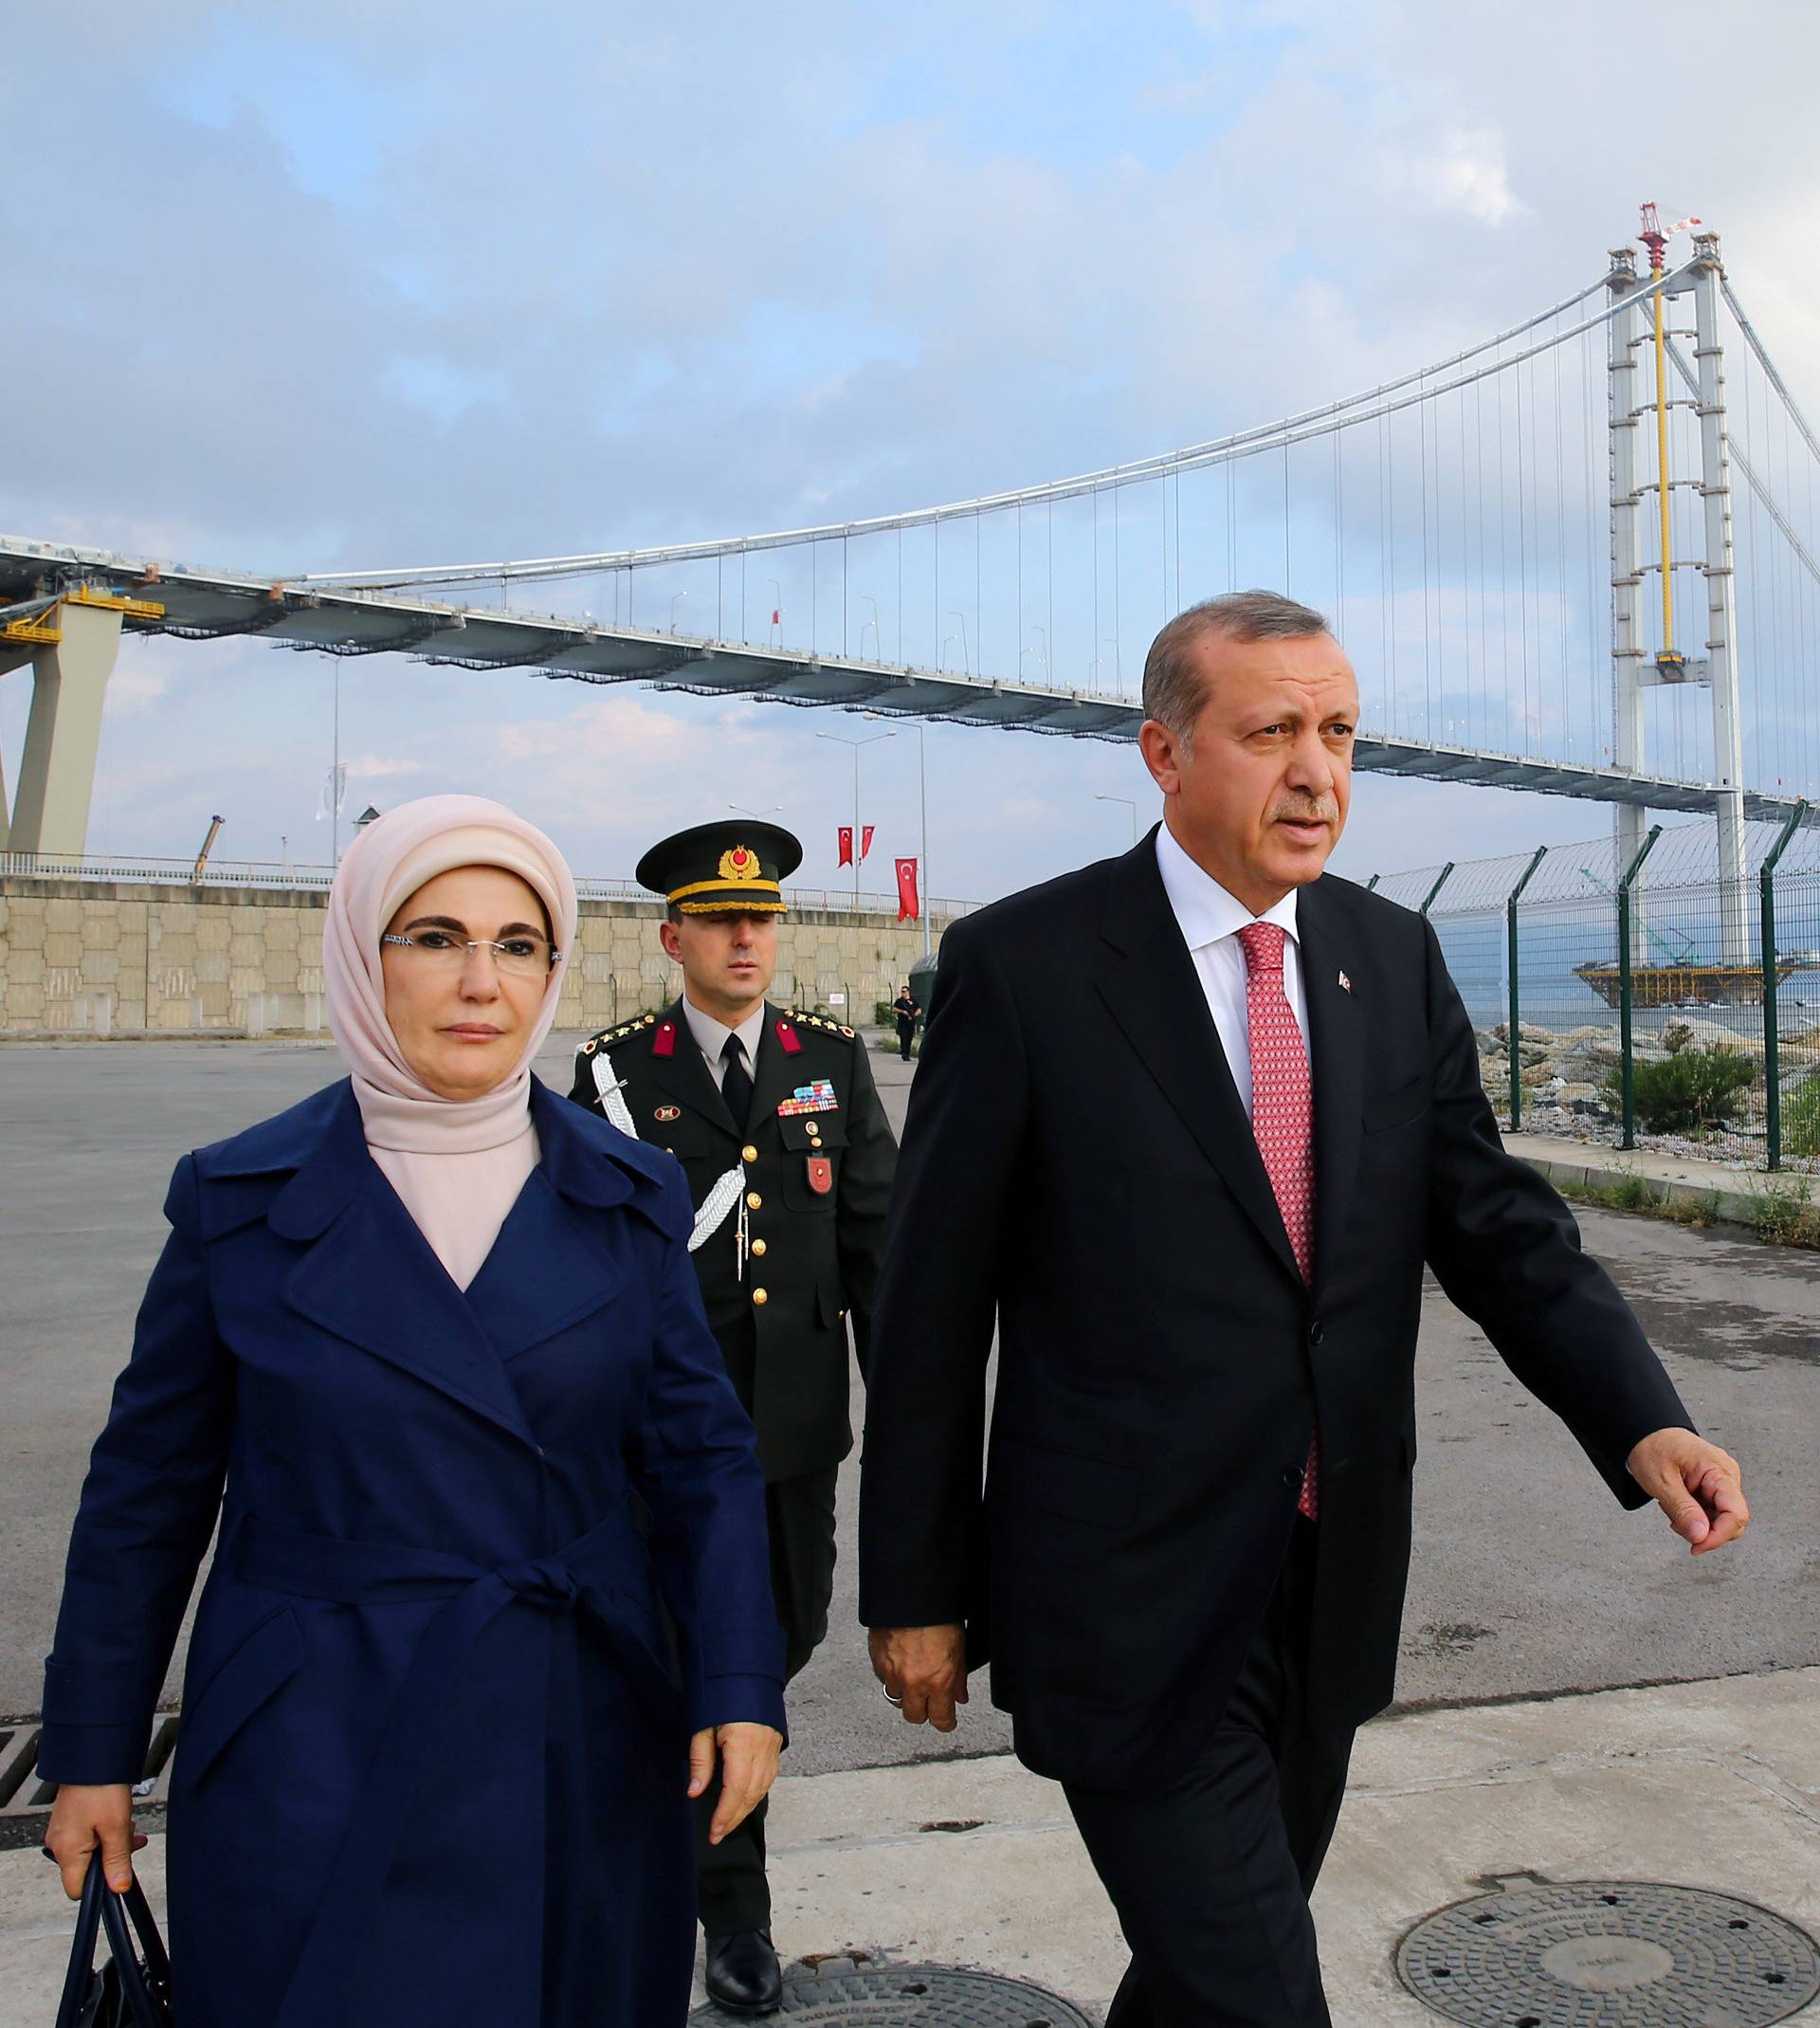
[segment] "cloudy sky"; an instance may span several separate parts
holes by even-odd
[[[12,534],[266,574],[604,549],[865,515],[1024,484],[1199,440],[1360,389],[1488,334],[1595,278],[1647,196],[1719,228],[1732,274],[1800,399],[1820,408],[1820,290],[1811,247],[1820,191],[1812,106],[1820,12],[1797,0],[1631,8],[1545,0],[1515,11],[1445,0],[1078,5],[532,6],[267,1],[257,8],[75,0],[13,20],[1,88],[9,164],[0,192],[12,263],[0,526]],[[854,719],[372,660],[339,665],[351,808],[454,786],[500,794],[555,831],[583,872],[624,875],[653,834],[725,809],[776,806],[810,845],[804,881],[834,883],[833,828],[850,813],[850,762],[815,734],[865,732]],[[112,687],[91,849],[183,853],[221,811],[224,856],[319,858],[334,663],[236,642],[129,644]],[[944,726],[928,732],[931,887],[981,898],[1121,846],[1145,778],[1133,749]],[[1357,874],[1602,831],[1590,806],[1362,778],[1339,866]],[[907,729],[868,755],[866,810],[883,853],[917,850],[917,737]],[[29,679],[0,682],[0,750],[14,779]]]

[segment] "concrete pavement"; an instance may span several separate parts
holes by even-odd
[[[1416,1539],[1398,1694],[1413,1703],[1546,1693],[1820,1662],[1820,1483],[1811,1450],[1820,1420],[1820,1254],[1769,1247],[1735,1229],[1687,1230],[1636,1215],[1583,1210],[1585,1239],[1637,1308],[1698,1422],[1743,1460],[1758,1523],[1738,1554],[1690,1561],[1649,1515],[1623,1515],[1555,1420],[1502,1364],[1482,1331],[1429,1285],[1421,1309]],[[164,1232],[158,1209],[175,1155],[283,1107],[341,1072],[328,1046],[180,1042],[6,1047],[0,1061],[0,1359],[6,1469],[0,1472],[0,1714],[36,1711],[69,1526],[87,1452],[130,1340],[132,1315]],[[918,1757],[933,1742],[896,1722],[872,1691],[854,1621],[854,1464],[842,1486],[841,1554],[830,1641],[795,1687],[795,1772],[819,1772]],[[891,1054],[873,1057],[888,1113],[901,1125],[910,1071]],[[978,1699],[974,1746],[1003,1750],[1010,1731]],[[572,1038],[556,1038],[538,1068],[566,1089]]]
[[[1420,1343],[1416,1544],[1399,1683],[1402,1708],[1361,1736],[1352,1797],[1318,1905],[1338,2021],[1349,2028],[1434,2019],[1393,1982],[1388,1952],[1408,1924],[1500,1873],[1631,1877],[1712,1886],[1820,1929],[1820,1482],[1811,1455],[1820,1418],[1820,1255],[1770,1248],[1733,1230],[1694,1231],[1608,1212],[1582,1212],[1585,1238],[1632,1301],[1700,1425],[1743,1458],[1758,1523],[1740,1550],[1693,1562],[1651,1515],[1624,1515],[1478,1327],[1428,1288]],[[0,1053],[0,1354],[9,1405],[0,1516],[9,1547],[0,1589],[0,1712],[35,1709],[70,1511],[162,1227],[157,1209],[174,1155],[284,1106],[341,1072],[322,1046],[181,1043],[11,1047]],[[875,1692],[853,1619],[852,1466],[848,1465],[831,1638],[792,1691],[794,1744],[774,1814],[778,1942],[791,1955],[855,1948],[994,1968],[1101,2006],[1122,1964],[1113,1922],[1053,1789],[1004,1757],[1010,1731],[978,1687],[956,1741],[901,1725]],[[0,2028],[49,2019],[69,1928],[49,1867],[26,1850],[0,1853]],[[909,1071],[884,1055],[874,1057],[889,1114],[901,1125]],[[557,1040],[539,1069],[566,1087],[568,1042]],[[162,1839],[155,1838],[144,1871],[158,1885]]]
[[[1820,1934],[1820,1668],[1662,1688],[1413,1713],[1378,1722],[1360,1734],[1347,1803],[1315,1905],[1336,2028],[1421,2028],[1438,2019],[1396,1982],[1392,1953],[1411,1923],[1503,1877],[1527,1872],[1556,1879],[1646,1880],[1713,1889],[1757,1904]],[[787,1959],[840,1953],[981,1968],[1030,1981],[1099,2012],[1124,1968],[1123,1943],[1054,1786],[1005,1757],[959,1758],[951,1745],[944,1759],[784,1779],[775,1792],[770,1829],[776,1942]],[[40,2028],[50,2019],[68,1947],[70,1913],[53,1871],[33,1852],[0,1853],[0,2028]],[[141,1874],[162,1911],[162,1835],[141,1858]],[[1820,2021],[1820,2003],[1791,2019]]]

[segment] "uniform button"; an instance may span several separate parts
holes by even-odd
[[[763,1306],[768,1301],[768,1291],[762,1288],[755,1288],[752,1293],[752,1300],[755,1306]]]
[[[1282,1475],[1283,1485],[1287,1488],[1301,1487],[1303,1479],[1303,1471],[1301,1467],[1293,1466],[1284,1468]]]
[[[746,1199],[748,1207],[755,1210],[761,1208],[763,1200],[761,1195],[756,1192],[748,1192]]]
[[[754,1239],[751,1243],[751,1252],[755,1256],[762,1256],[767,1252],[768,1247],[767,1241],[761,1237]]]
[[[1324,1335],[1323,1325],[1318,1318],[1310,1324],[1307,1334],[1308,1342],[1311,1345],[1319,1346],[1322,1343]]]
[[[758,1158],[758,1151],[755,1145],[747,1144],[741,1150],[742,1160],[749,1163],[755,1161]]]

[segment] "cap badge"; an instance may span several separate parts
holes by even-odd
[[[749,847],[740,844],[721,854],[717,870],[722,879],[735,882],[750,881],[760,877],[760,864],[756,853]]]

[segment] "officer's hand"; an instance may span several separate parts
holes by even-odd
[[[784,1739],[774,1728],[755,1723],[737,1722],[697,1731],[691,1739],[689,1798],[703,1794],[713,1778],[718,1752],[721,1774],[721,1792],[711,1821],[709,1843],[719,1845],[767,1795],[776,1777]]]
[[[871,1630],[867,1638],[873,1670],[888,1695],[901,1705],[902,1719],[911,1724],[930,1723],[940,1732],[954,1731],[957,1723],[956,1706],[968,1702],[964,1626],[958,1623],[928,1627]]]
[[[1688,1542],[1696,1556],[1720,1547],[1740,1537],[1750,1523],[1749,1507],[1742,1491],[1740,1467],[1730,1454],[1687,1429],[1672,1428],[1656,1432],[1640,1442],[1626,1460],[1630,1474],[1660,1505],[1677,1534]]]
[[[134,1880],[130,1854],[146,1846],[147,1836],[134,1832],[131,1791],[127,1784],[64,1784],[58,1787],[44,1844],[60,1867],[65,1894],[73,1901],[81,1898],[84,1877],[97,1850],[110,1889],[123,1892]]]

